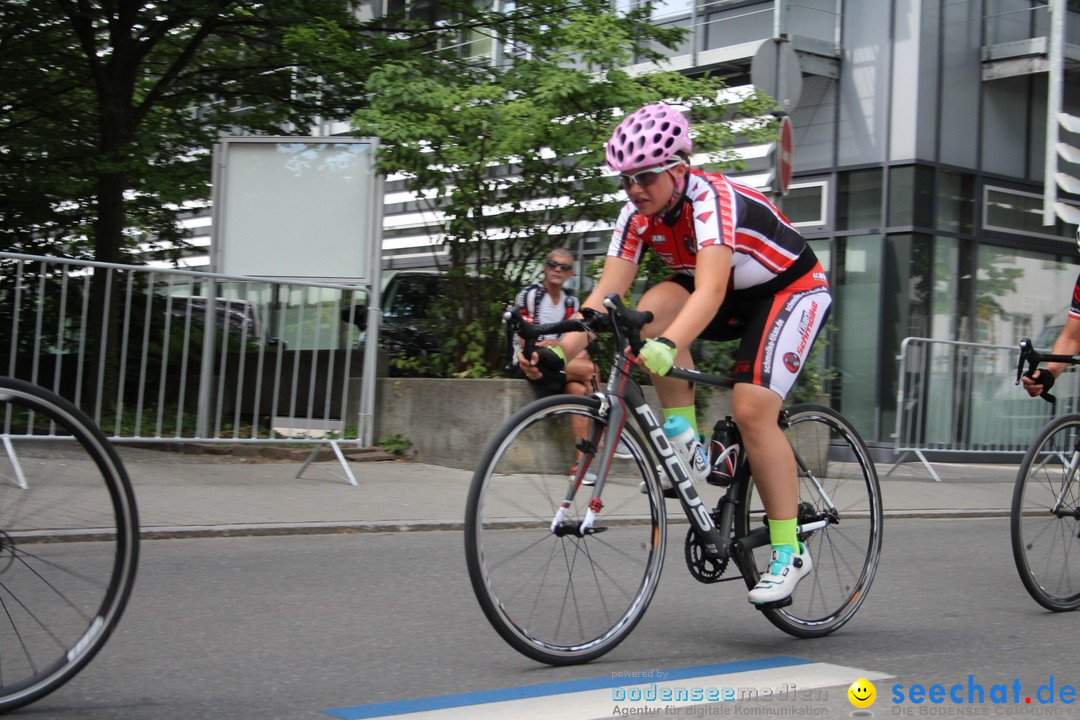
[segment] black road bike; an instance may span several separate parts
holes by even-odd
[[[625,309],[615,295],[604,301],[609,311],[549,325],[530,325],[509,317],[529,353],[536,336],[578,331],[609,337],[614,357],[605,389],[590,396],[559,395],[534,401],[512,416],[490,441],[473,476],[466,511],[465,550],[472,587],[487,618],[508,644],[532,659],[554,665],[583,664],[610,651],[626,638],[643,616],[657,588],[667,548],[668,519],[661,477],[666,475],[688,523],[683,554],[691,575],[704,584],[740,579],[753,588],[770,556],[768,529],[750,466],[742,452],[737,428],[731,429],[722,448],[718,437],[712,441],[710,483],[722,485],[718,502],[706,505],[681,456],[673,449],[633,375],[631,355],[641,347],[640,331],[652,314]],[[804,638],[824,636],[846,624],[864,601],[877,569],[882,543],[882,500],[877,473],[866,446],[854,428],[838,412],[817,404],[798,404],[785,409],[778,419],[795,452],[799,472],[798,537],[811,553],[815,568],[787,602],[759,608],[768,620],[783,631]],[[669,376],[707,385],[732,387],[731,379],[675,367]],[[575,444],[568,421],[573,415],[588,419],[590,437]],[[576,446],[583,454],[576,476],[567,478]],[[580,482],[590,469],[598,476],[594,488]],[[614,457],[620,441],[629,455],[629,460]]]

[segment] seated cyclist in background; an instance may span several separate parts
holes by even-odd
[[[693,384],[665,377],[673,365],[694,367],[688,346],[696,339],[741,339],[733,371],[732,407],[768,518],[772,552],[770,564],[748,596],[751,604],[783,604],[813,567],[810,555],[796,537],[798,489],[794,455],[777,421],[783,400],[793,385],[828,314],[831,302],[826,275],[806,241],[762,193],[718,175],[690,167],[691,140],[688,123],[680,112],[662,103],[640,108],[617,125],[606,147],[607,166],[618,173],[628,199],[618,218],[599,282],[583,305],[603,312],[602,300],[610,294],[625,295],[631,287],[646,247],[657,253],[674,273],[646,291],[637,308],[652,312],[655,320],[643,329],[644,344],[637,361],[651,373],[666,417],[684,416],[697,433]],[[587,342],[582,333],[569,333],[555,346],[520,360],[523,366],[553,364],[575,358]],[[698,442],[692,452],[704,453]]]
[[[572,317],[579,309],[579,300],[564,289],[564,285],[574,276],[573,257],[569,249],[557,248],[549,253],[543,268],[543,281],[522,288],[515,297],[513,309],[521,310],[522,319],[534,324],[550,324]],[[594,390],[595,366],[584,350],[562,368],[552,369],[522,366],[522,371],[540,396],[564,393],[583,396]],[[574,415],[570,419],[572,433],[576,439],[587,439],[590,424],[585,417]],[[537,344],[542,347],[557,344],[558,338],[554,336],[542,336]],[[595,485],[596,474],[588,469],[581,482],[586,485]],[[578,472],[576,463],[568,472],[572,481]],[[575,449],[575,457],[580,459],[581,451]]]
[[[1063,328],[1050,351],[1051,354],[1075,355],[1080,353],[1080,276],[1078,276],[1074,288],[1067,319]],[[1024,388],[1030,396],[1036,397],[1052,387],[1056,378],[1069,366],[1065,363],[1048,363],[1045,367],[1037,368],[1032,374],[1026,374],[1021,378]],[[1078,241],[1080,241],[1080,229],[1078,229]]]

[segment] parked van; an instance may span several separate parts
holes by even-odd
[[[432,313],[438,303],[449,303],[450,284],[446,276],[435,272],[416,270],[395,272],[384,279],[382,295],[382,317],[379,346],[392,357],[419,357],[434,351],[438,348],[433,331],[435,320]],[[359,343],[362,348],[367,318],[367,304],[359,303],[350,308],[345,308],[340,315],[343,322],[352,321],[361,331]]]

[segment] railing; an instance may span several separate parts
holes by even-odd
[[[895,438],[895,451],[899,457],[897,464],[915,454],[935,480],[941,480],[926,457],[928,452],[971,455],[1012,455],[1023,453],[1040,428],[1054,415],[1075,412],[1080,405],[1080,383],[1075,372],[1064,373],[1055,385],[1056,405],[1032,398],[1015,384],[1019,347],[908,337],[902,343],[898,363],[899,370]]]
[[[267,279],[0,253],[0,336],[8,353],[5,373],[48,387],[76,404],[93,418],[110,440],[149,443],[301,443],[332,446],[350,482],[356,484],[338,444],[370,444],[372,418],[360,410],[373,404],[362,400],[363,353],[358,347],[357,287]],[[38,427],[34,437],[49,436]]]
[[[986,46],[991,46],[1049,37],[1051,20],[1048,2],[1034,4],[1025,0],[991,0],[985,7],[983,18],[984,42]],[[1072,44],[1080,44],[1080,14],[1075,10],[1066,8],[1066,42]]]

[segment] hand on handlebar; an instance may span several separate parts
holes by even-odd
[[[517,356],[519,366],[526,378],[532,381],[538,381],[545,378],[555,378],[559,376],[565,377],[566,360],[564,351],[556,344],[540,347],[527,359],[520,351]]]
[[[639,362],[652,373],[662,376],[667,374],[674,365],[677,351],[673,343],[663,338],[646,340],[638,353]]]
[[[1054,375],[1048,370],[1044,368],[1040,368],[1022,374],[1021,381],[1026,392],[1032,397],[1037,397],[1042,395],[1052,388],[1055,380]]]

